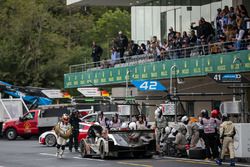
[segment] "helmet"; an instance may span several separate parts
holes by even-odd
[[[135,122],[131,122],[129,125],[129,129],[132,130],[136,130],[136,123]]]
[[[69,122],[69,118],[68,114],[63,114],[62,119],[63,122],[68,123]]]
[[[121,126],[121,129],[125,129],[128,128],[128,123],[123,122]]]
[[[205,109],[203,109],[199,112],[201,112],[201,116],[204,117],[208,117],[208,111]]]
[[[170,128],[172,127],[167,127],[169,126],[165,127],[165,132],[166,134],[170,134],[172,129]]]
[[[184,123],[188,121],[190,119],[186,116],[184,116],[180,119],[182,120],[180,121]]]
[[[219,111],[217,110],[212,110],[211,113],[211,117],[215,118],[218,117],[219,113]]]
[[[155,110],[155,117],[159,117],[161,115],[162,111],[162,107],[161,106],[159,107]]]

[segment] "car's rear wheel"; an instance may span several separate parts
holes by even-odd
[[[8,140],[15,140],[17,137],[17,133],[15,129],[13,128],[9,128],[6,132],[6,136]]]
[[[101,159],[106,159],[107,157],[105,152],[105,148],[103,140],[100,144],[100,155]]]
[[[51,147],[55,146],[57,142],[56,143],[56,139],[55,135],[51,134],[47,134],[49,135],[46,135],[45,140],[45,145],[49,147]]]

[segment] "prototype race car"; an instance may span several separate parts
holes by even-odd
[[[45,145],[51,147],[55,146],[57,143],[56,139],[57,137],[57,136],[54,130],[50,130],[52,131],[48,131],[43,133],[39,136],[39,143],[43,145]],[[80,122],[79,125],[79,131],[78,142],[79,142],[83,139],[87,137],[87,133],[89,128],[90,128],[91,124]]]
[[[155,154],[156,144],[153,130],[112,130],[108,132],[108,130],[104,129],[99,125],[93,124],[89,129],[87,138],[81,140],[80,145],[81,156],[84,158],[87,157],[98,156],[104,159],[108,157],[130,156],[135,157],[141,157],[139,156],[150,158]]]

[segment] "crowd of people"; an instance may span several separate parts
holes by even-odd
[[[202,144],[204,148],[204,156],[207,159],[214,159],[217,164],[221,165],[227,151],[229,152],[230,158],[230,166],[235,166],[234,140],[234,137],[236,133],[235,127],[229,119],[228,115],[226,114],[221,115],[218,110],[212,110],[210,116],[207,110],[203,109],[200,113],[199,120],[185,116],[181,118],[182,125],[179,125],[178,128],[170,128],[169,126],[165,127],[165,133],[159,133],[163,136],[167,136],[166,140],[170,140],[174,137],[173,143],[177,151],[176,155],[181,157],[186,156],[191,153],[192,150],[196,150],[198,148],[202,148]]]
[[[154,55],[154,61],[159,61],[169,59],[175,59],[199,55],[215,54],[225,52],[242,50],[247,49],[249,36],[250,24],[250,18],[247,9],[243,4],[236,7],[237,8],[225,6],[223,10],[221,8],[217,9],[217,14],[215,18],[211,23],[206,21],[202,16],[196,26],[195,22],[191,23],[190,32],[183,31],[183,33],[174,31],[173,27],[170,27],[167,37],[162,42],[154,35],[151,40],[149,40],[145,43],[138,44],[131,40],[130,40],[120,31],[117,37],[112,41],[111,52],[111,59],[109,60],[105,59],[99,64],[101,53],[102,55],[102,50],[100,46],[93,45],[93,49],[92,56],[95,63],[95,67],[99,66],[102,68],[114,67],[116,64],[125,63],[127,58],[128,59],[135,55],[147,54]]]

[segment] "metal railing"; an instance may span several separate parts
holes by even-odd
[[[140,64],[158,61],[169,60],[185,58],[203,56],[211,54],[224,54],[228,52],[230,52],[242,50],[250,50],[250,39],[246,39],[241,41],[221,42],[213,43],[205,45],[200,44],[192,47],[188,47],[177,49],[168,49],[167,51],[163,51],[158,54],[151,54],[153,53],[130,56],[126,56],[122,59],[111,60],[111,59],[107,60],[103,60],[98,62],[85,63],[85,64],[70,65],[69,69],[69,73],[81,72],[86,71],[91,71],[95,70],[108,68],[123,67]]]

